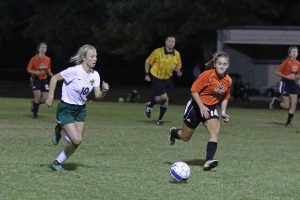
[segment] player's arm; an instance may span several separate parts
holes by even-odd
[[[289,76],[282,73],[285,67],[287,67],[288,63],[288,61],[286,60],[279,66],[278,70],[275,71],[275,74],[280,77],[286,79],[291,80],[295,80],[295,76]]]
[[[209,110],[202,102],[200,98],[200,95],[198,93],[192,92],[191,95],[192,97],[195,101],[199,107],[201,114],[203,117],[208,118],[209,116]]]
[[[179,51],[177,55],[176,53],[176,58],[177,62],[175,67],[175,71],[178,77],[181,77],[182,75],[182,70],[181,72],[182,64],[181,57],[179,53]]]
[[[228,103],[228,99],[224,99],[221,103],[221,114],[222,118],[224,121],[225,122],[229,122],[229,115],[226,114],[226,111]]]
[[[151,81],[150,74],[150,64],[146,62],[145,63],[145,81]]]
[[[32,75],[37,75],[41,72],[38,70],[34,70],[33,67],[34,69],[33,64],[33,60],[32,58],[28,64],[27,68],[27,72]]]
[[[46,104],[50,107],[52,105],[54,97],[54,93],[56,88],[57,82],[60,81],[64,80],[64,79],[60,73],[58,73],[53,76],[52,77],[50,81],[49,88],[48,99],[47,97]]]
[[[94,87],[94,92],[95,98],[96,100],[100,100],[104,98],[106,94],[109,89],[109,85],[105,82],[103,81],[102,85],[102,89],[101,91],[100,86],[98,86]]]

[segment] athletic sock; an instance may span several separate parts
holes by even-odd
[[[160,106],[160,112],[158,120],[162,120],[163,117],[168,107],[168,105],[162,104]]]
[[[288,113],[288,115],[287,124],[291,123],[291,122],[293,118],[294,114]]]
[[[35,103],[34,101],[33,106],[33,113],[38,113],[40,103],[39,105],[39,103]]]
[[[171,137],[173,138],[180,139],[179,134],[178,136],[178,131],[182,130],[180,129],[176,129],[175,131],[171,132]]]
[[[67,161],[68,157],[64,150],[63,149],[56,159],[56,161],[58,161],[61,165],[66,159]]]
[[[216,154],[217,146],[217,142],[210,141],[207,143],[206,154],[206,161],[209,160],[213,160],[214,158],[215,152]]]

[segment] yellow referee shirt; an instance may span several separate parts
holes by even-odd
[[[165,50],[165,47],[161,47],[154,50],[146,60],[146,64],[147,63],[151,66],[150,71],[151,74],[157,78],[160,79],[166,80],[171,78],[175,69],[181,69],[182,65],[181,56],[180,58],[180,53],[176,50],[175,49],[170,53]]]

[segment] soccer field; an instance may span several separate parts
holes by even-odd
[[[146,200],[150,199],[165,200],[173,199],[238,200],[285,200],[300,199],[300,176],[299,159],[300,127],[299,122],[300,114],[296,113],[293,127],[283,127],[288,113],[282,110],[253,109],[231,108],[229,103],[228,113],[231,120],[228,124],[221,123],[221,135],[217,153],[215,158],[219,160],[219,166],[213,170],[208,172],[203,171],[202,167],[207,139],[207,135],[203,127],[199,126],[192,139],[188,142],[177,141],[173,147],[169,145],[167,139],[169,128],[173,126],[181,126],[184,105],[171,105],[165,117],[165,123],[161,126],[154,125],[158,110],[158,106],[154,107],[153,120],[146,119],[144,115],[144,104],[130,103],[89,102],[87,106],[88,114],[84,139],[82,144],[72,156],[64,165],[65,171],[59,174],[51,170],[49,166],[64,145],[62,140],[57,147],[52,145],[51,138],[55,124],[55,113],[57,101],[51,109],[41,104],[39,119],[32,119],[30,111],[30,99],[0,98],[0,193],[0,200],[21,199],[87,199]],[[172,163],[180,160],[186,162],[191,168],[191,176],[188,183],[178,184],[170,182],[169,169]]]

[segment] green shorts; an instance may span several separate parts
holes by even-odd
[[[57,111],[56,115],[57,123],[63,126],[67,124],[73,123],[76,122],[85,122],[86,116],[86,105],[75,105],[66,103],[62,101],[60,101],[59,105],[58,103]]]

